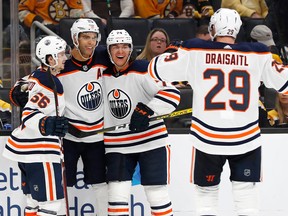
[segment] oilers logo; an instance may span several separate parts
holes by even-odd
[[[109,104],[110,111],[113,116],[118,119],[122,119],[126,117],[130,112],[131,108],[131,101],[127,94],[123,91],[119,89],[114,89],[109,92],[107,97]]]
[[[65,17],[69,17],[69,8],[65,0],[58,0],[56,1],[52,1],[50,5],[49,6],[49,12],[51,19],[57,22],[61,21],[59,20]]]
[[[78,94],[77,97],[77,101],[80,106],[81,107],[86,110],[90,111],[94,111],[95,110],[102,104],[103,98],[103,92],[101,87],[99,83],[97,82],[91,82],[87,83],[80,89]]]

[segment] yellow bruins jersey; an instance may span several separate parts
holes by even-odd
[[[45,22],[53,24],[55,24],[59,23],[60,19],[64,18],[65,17],[70,17],[70,11],[74,9],[78,9],[78,10],[82,11],[83,6],[81,0],[25,0],[21,0],[18,6],[19,16],[20,21],[24,23],[26,27],[27,26],[30,27],[35,20],[40,22],[42,23],[45,19]]]
[[[183,2],[183,0],[152,0],[148,1],[138,0],[134,0],[135,14],[137,16],[139,16],[143,18],[149,18],[160,14],[160,18],[166,17],[169,13],[173,12],[176,16],[181,14],[182,10]]]

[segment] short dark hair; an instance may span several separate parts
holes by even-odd
[[[196,33],[197,35],[200,34],[209,34],[208,27],[208,25],[204,24],[202,25],[200,25],[197,29]]]

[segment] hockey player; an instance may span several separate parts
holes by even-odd
[[[22,177],[22,189],[27,199],[25,211],[25,216],[48,216],[57,215],[64,197],[62,182],[62,172],[60,160],[63,156],[61,150],[61,146],[59,138],[64,136],[68,129],[68,120],[62,116],[64,111],[65,105],[63,90],[62,86],[56,75],[64,68],[64,64],[67,59],[66,52],[66,42],[61,38],[54,36],[47,36],[40,40],[36,47],[36,55],[42,63],[41,68],[34,71],[29,78],[29,94],[28,101],[25,106],[22,113],[22,124],[14,130],[6,143],[3,155],[9,159],[14,161],[18,161]],[[57,99],[53,96],[57,94]]]
[[[235,44],[235,40],[242,24],[239,14],[234,10],[221,8],[210,18],[209,31],[213,41],[206,41],[195,39],[185,41],[176,53],[168,54],[163,54],[153,59],[149,66],[149,73],[161,80],[170,81],[187,80],[193,89],[193,111],[191,129],[191,141],[193,145],[191,181],[196,185],[195,198],[197,209],[197,215],[218,215],[217,208],[220,178],[223,167],[227,160],[229,164],[231,172],[230,176],[237,215],[254,216],[259,215],[257,183],[261,181],[261,150],[260,129],[258,125],[258,89],[261,79],[268,88],[274,88],[280,92],[287,94],[288,88],[288,68],[273,61],[271,53],[265,45],[258,43],[243,43]]]
[[[101,39],[101,35],[97,25],[92,19],[78,19],[73,24],[71,28],[71,35],[74,45],[72,52],[72,58],[66,62],[64,70],[57,76],[60,80],[66,93],[65,98],[66,104],[65,115],[68,119],[71,125],[81,131],[89,132],[104,128],[103,117],[104,113],[103,108],[102,71],[105,70],[110,63],[109,57],[105,47],[97,46]],[[107,216],[107,191],[106,176],[105,151],[103,141],[103,134],[98,134],[82,138],[77,138],[76,135],[68,132],[63,141],[64,151],[64,155],[66,166],[67,186],[72,188],[77,182],[77,165],[81,156],[83,164],[84,182],[89,185],[95,190],[96,208],[97,216]]]
[[[103,116],[104,114],[103,107],[102,72],[111,64],[106,48],[98,46],[101,39],[101,35],[97,25],[92,19],[78,19],[73,24],[71,28],[71,35],[74,45],[71,53],[73,57],[66,62],[64,70],[57,75],[63,86],[65,92],[65,103],[66,101],[65,115],[68,119],[70,124],[79,131],[90,132],[103,128]],[[70,131],[63,139],[64,154],[68,191],[69,196],[69,188],[73,187],[77,182],[78,162],[81,157],[83,163],[84,181],[87,185],[92,185],[92,189],[95,190],[96,208],[97,216],[107,216],[107,192],[106,175],[105,152],[103,140],[103,134],[97,134],[82,138],[78,138],[77,134]],[[21,91],[26,82],[22,78],[11,91],[11,100],[16,105],[25,104],[25,93]]]
[[[124,30],[113,30],[109,35],[107,39],[107,48],[111,61],[114,65],[103,72],[104,100],[104,122],[105,128],[129,122],[131,127],[104,133],[104,141],[106,154],[107,168],[108,194],[108,215],[129,216],[129,206],[131,182],[135,167],[138,161],[140,166],[141,181],[151,208],[151,214],[156,215],[169,216],[173,215],[172,206],[167,187],[169,176],[170,149],[166,139],[168,135],[163,120],[149,122],[149,117],[153,115],[159,115],[166,114],[173,111],[179,103],[180,99],[180,95],[178,90],[170,84],[163,82],[157,82],[148,75],[147,71],[148,61],[144,60],[134,60],[131,55],[133,48],[132,37]]]

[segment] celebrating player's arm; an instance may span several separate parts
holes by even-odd
[[[143,91],[152,96],[152,100],[151,100],[145,104],[143,102],[139,102],[134,110],[134,112],[131,117],[130,126],[130,130],[134,130],[139,131],[147,129],[149,125],[150,117],[162,115],[170,113],[174,111],[177,107],[180,101],[180,94],[179,90],[170,83],[152,79],[148,74],[142,76],[143,79],[142,84]]]
[[[188,73],[190,65],[190,59],[189,51],[185,49],[184,50],[181,44],[180,47],[177,47],[178,50],[176,52],[168,53],[164,53],[152,59],[149,64],[148,71],[150,75],[151,76],[155,79],[169,81],[167,82],[182,81],[187,81],[188,79],[189,73]],[[181,67],[178,66],[181,65]]]

